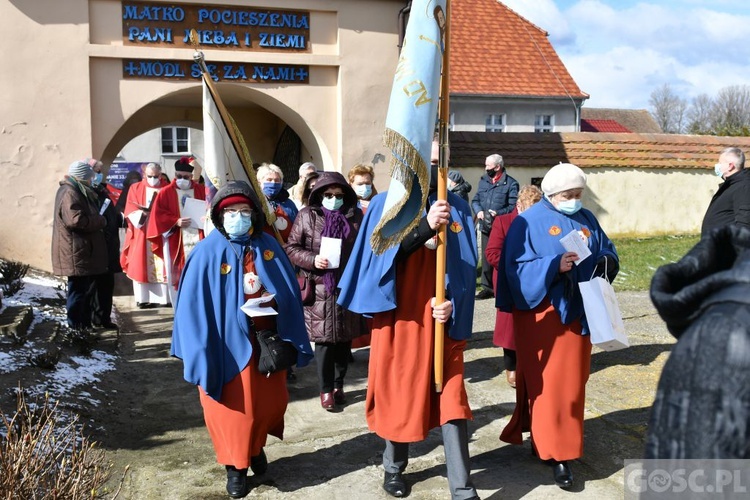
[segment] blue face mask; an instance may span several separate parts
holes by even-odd
[[[280,192],[282,185],[280,182],[262,182],[262,190],[265,195],[269,198],[273,198],[275,196]]]
[[[100,171],[99,173],[95,173],[91,181],[92,186],[97,186],[102,183],[103,177],[103,175]]]
[[[363,185],[358,185],[353,188],[358,197],[362,199],[368,199],[372,193],[372,184],[361,184]]]
[[[580,199],[576,199],[572,200],[568,200],[560,201],[557,207],[558,210],[563,213],[569,215],[575,214],[577,212],[582,208],[582,203]]]
[[[322,201],[322,206],[327,209],[331,211],[340,209],[343,205],[344,201],[343,199],[333,198],[326,198],[324,197]]]
[[[231,238],[235,238],[247,235],[252,227],[252,220],[251,216],[238,213],[233,214],[229,213],[224,213],[223,218],[224,230]]]
[[[715,172],[716,176],[721,177],[723,177],[723,173],[721,169],[721,165],[722,164],[719,163],[715,164]]]

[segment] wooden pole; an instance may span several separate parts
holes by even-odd
[[[445,42],[443,55],[439,107],[439,144],[438,185],[437,195],[439,200],[447,200],[448,153],[449,149],[448,134],[448,127],[450,115],[449,105],[450,15],[450,0],[446,0],[445,25]],[[437,306],[445,301],[445,283],[447,250],[446,231],[446,225],[441,225],[438,230],[435,301]],[[435,391],[441,393],[443,388],[444,360],[444,345],[445,327],[444,323],[435,322],[434,359]]]
[[[213,98],[228,134],[231,140],[238,157],[249,180],[261,203],[262,207],[267,223],[273,228],[275,236],[279,244],[283,245],[284,242],[275,224],[275,214],[271,214],[268,207],[268,203],[264,203],[264,195],[257,181],[253,166],[249,164],[246,158],[229,113],[219,95],[218,91],[214,85],[209,71],[207,67],[202,53],[199,49],[197,33],[195,29],[191,29],[190,36],[190,40],[196,51],[194,58],[195,62],[199,64],[202,74],[202,79],[206,84]]]

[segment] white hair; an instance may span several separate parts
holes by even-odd
[[[299,167],[298,172],[300,176],[304,175],[307,171],[311,169],[313,171],[317,172],[317,168],[314,163],[310,162],[305,162]]]
[[[277,165],[270,163],[264,163],[257,169],[257,177],[262,178],[266,176],[269,172],[273,172],[278,174],[283,183],[284,176],[282,170]]]
[[[486,162],[488,161],[492,161],[494,165],[497,165],[504,166],[504,164],[503,157],[499,154],[492,154],[486,158]]]

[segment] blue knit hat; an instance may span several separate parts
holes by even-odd
[[[68,174],[80,180],[86,181],[91,179],[93,176],[93,171],[90,165],[84,161],[78,160],[71,163],[68,168]]]

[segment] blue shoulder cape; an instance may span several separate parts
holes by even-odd
[[[244,304],[242,255],[243,243],[253,249],[256,270],[265,288],[275,294],[277,329],[281,337],[295,345],[298,351],[297,366],[306,366],[312,358],[312,350],[307,336],[298,282],[288,258],[275,239],[264,233],[241,242],[227,240],[218,230],[214,230],[203,240],[199,242],[190,254],[181,276],[175,308],[171,354],[183,360],[185,380],[203,388],[208,395],[218,401],[221,397],[222,387],[247,366],[253,352],[249,317],[239,308]]]
[[[562,323],[567,325],[578,319],[582,322],[584,335],[588,333],[588,326],[585,320],[583,305],[578,283],[588,281],[592,278],[598,260],[604,256],[617,261],[618,257],[614,246],[590,211],[583,208],[573,215],[566,215],[556,210],[548,200],[543,199],[515,218],[508,231],[498,272],[496,298],[496,307],[509,313],[514,307],[520,310],[532,310],[548,297],[560,317]],[[560,259],[565,250],[559,241],[572,230],[580,231],[588,237],[588,246],[592,254],[563,276],[559,272]],[[566,279],[568,284],[566,293]]]
[[[395,309],[397,301],[396,292],[396,255],[400,245],[394,245],[380,255],[373,254],[369,239],[381,217],[387,193],[380,193],[373,198],[366,213],[351,254],[338,285],[340,289],[338,304],[354,312],[367,315]],[[477,258],[476,238],[469,203],[452,193],[448,193],[448,201],[451,206],[451,218],[447,232],[447,257],[446,278],[447,296],[453,303],[452,317],[447,325],[449,337],[459,341],[471,337],[473,320]],[[434,194],[429,196],[429,204],[433,203],[436,198]],[[434,287],[434,279],[426,279],[427,283]]]

